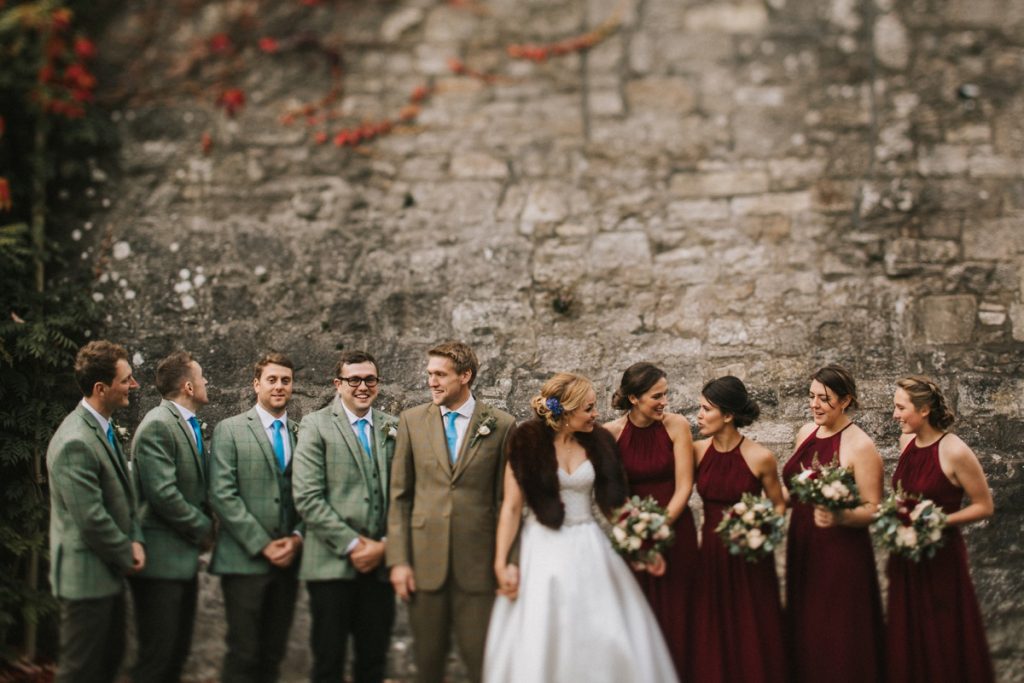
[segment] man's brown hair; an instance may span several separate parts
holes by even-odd
[[[160,361],[156,368],[156,388],[163,398],[169,399],[179,394],[184,382],[192,379],[193,368],[190,366],[194,359],[190,353],[183,351],[175,351]]]
[[[449,358],[453,363],[457,375],[468,371],[472,372],[469,382],[470,386],[475,379],[479,368],[479,362],[473,350],[465,343],[458,341],[444,341],[428,351],[428,355]]]
[[[108,385],[112,384],[116,376],[118,360],[123,360],[127,362],[129,358],[127,350],[120,345],[104,340],[96,340],[88,343],[79,350],[76,357],[74,368],[74,373],[76,382],[85,397],[91,397],[96,383],[101,382]]]
[[[275,364],[290,369],[294,372],[294,366],[291,360],[284,354],[276,352],[270,352],[263,355],[254,365],[254,379],[259,380],[265,367],[270,364]]]
[[[376,372],[379,374],[380,370],[376,360],[369,352],[358,350],[346,350],[341,353],[335,366],[335,377],[340,379],[342,376],[343,366],[347,364],[349,365],[368,362],[373,364]]]

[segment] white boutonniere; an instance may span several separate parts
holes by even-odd
[[[116,423],[112,422],[115,435],[118,440],[121,444],[123,448],[128,448],[131,439],[131,435],[127,428]]]
[[[492,415],[488,415],[481,422],[473,436],[470,446],[473,447],[479,439],[484,438],[491,434],[497,423],[496,418]]]
[[[393,440],[397,438],[397,426],[393,423],[389,423],[386,428],[386,437]]]
[[[210,438],[209,433],[209,427],[208,423],[200,419],[199,422],[200,431],[202,435],[204,442]]]
[[[291,434],[294,438],[298,438],[299,430],[299,424],[289,421],[288,424],[288,429]]]

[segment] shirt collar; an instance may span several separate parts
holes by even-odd
[[[97,411],[83,398],[82,404],[96,419],[99,423],[102,432],[106,435],[110,421],[109,419],[104,417]]]
[[[341,399],[337,398],[350,423],[354,426],[356,422],[361,419],[365,419],[371,428],[373,425],[372,412],[373,414],[372,408],[361,418],[350,411]]]
[[[175,401],[168,399],[177,409],[183,418],[186,422],[196,415],[196,414]]]
[[[284,426],[287,426],[287,414],[286,412],[279,417],[274,416],[257,403],[255,406],[257,413],[265,430],[270,429],[274,421],[280,420]]]
[[[458,408],[453,411],[447,407],[442,407],[442,415],[446,415],[451,412],[455,412],[461,416],[471,419],[475,408],[475,398],[471,392],[469,398]]]

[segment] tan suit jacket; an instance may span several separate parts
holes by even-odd
[[[450,463],[440,408],[432,402],[412,408],[401,413],[391,475],[391,503],[388,519],[387,565],[409,564],[413,567],[417,589],[432,591],[442,588],[450,574],[457,589],[468,592],[490,592],[496,588],[493,565],[497,517],[500,506],[505,459],[505,444],[510,428],[516,423],[512,416],[478,400],[454,466]]]

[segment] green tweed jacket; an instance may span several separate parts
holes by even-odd
[[[50,487],[50,581],[53,594],[60,598],[76,600],[100,598],[118,594],[123,590],[123,578],[132,568],[131,542],[142,540],[134,493],[126,460],[119,444],[111,446],[96,419],[84,406],[80,405],[63,420],[50,441],[46,456]]]
[[[149,411],[137,429],[132,444],[133,468],[139,493],[142,527],[146,540],[146,564],[139,577],[186,580],[196,576],[201,543],[211,536],[213,526],[211,518],[204,510],[207,498],[206,469],[204,461],[209,455],[209,447],[202,458],[198,453],[192,435],[192,429],[170,400],[163,400],[161,404]]]
[[[290,439],[292,459],[285,471],[281,472],[269,439],[255,407],[246,412],[223,420],[214,430],[210,463],[210,503],[219,520],[219,533],[211,564],[211,572],[217,574],[266,574],[273,567],[261,554],[262,549],[273,540],[303,531],[293,502],[291,481],[298,424],[288,419],[285,439]]]
[[[386,533],[389,477],[394,450],[395,416],[372,409],[372,459],[365,454],[339,400],[335,398],[329,405],[303,418],[294,460],[293,487],[296,507],[306,524],[306,534],[299,578],[308,580],[353,579],[359,574],[347,557],[346,550],[359,534],[379,541]],[[377,572],[378,579],[388,580],[383,562]]]

